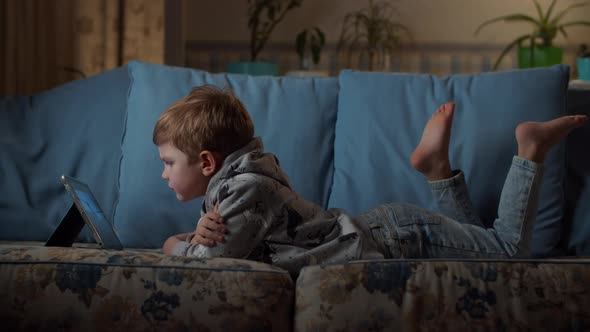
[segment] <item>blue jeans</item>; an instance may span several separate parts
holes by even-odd
[[[393,203],[381,205],[359,216],[361,220],[368,222],[373,238],[386,258],[506,258],[529,257],[532,228],[535,220],[542,173],[542,165],[516,156],[513,160],[501,194],[497,217],[494,222],[492,228],[485,228],[473,208],[462,172],[455,173],[453,177],[441,181],[429,182],[433,194],[441,213],[432,212],[412,205]]]

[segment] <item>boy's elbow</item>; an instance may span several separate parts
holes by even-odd
[[[162,249],[164,254],[168,255],[172,255],[173,254],[173,250],[176,244],[179,240],[174,236],[171,236],[165,241]]]

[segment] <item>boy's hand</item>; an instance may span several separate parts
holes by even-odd
[[[211,247],[215,246],[219,242],[224,242],[225,240],[223,234],[227,234],[227,229],[223,225],[223,218],[218,213],[218,209],[219,203],[217,202],[214,207],[213,211],[207,212],[198,222],[195,232],[195,236],[191,240],[190,244],[198,244]]]

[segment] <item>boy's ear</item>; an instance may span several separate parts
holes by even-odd
[[[208,177],[214,175],[221,166],[221,161],[219,157],[216,153],[206,150],[204,150],[199,153],[201,168],[203,175]]]

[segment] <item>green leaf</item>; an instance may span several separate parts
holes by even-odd
[[[520,44],[523,40],[533,37],[529,34],[526,35],[523,35],[514,40],[505,47],[496,61],[493,67],[493,70],[496,70],[503,59],[508,52],[510,52],[513,47]]]
[[[538,2],[537,0],[533,0],[533,2],[536,8],[537,12],[539,16],[539,21],[542,22],[544,21],[544,16],[541,7]]]
[[[295,41],[296,50],[301,59],[302,58],[303,58],[305,53],[305,49],[307,36],[307,29],[306,29],[302,31],[296,36],[296,43]]]
[[[532,23],[534,25],[538,27],[542,27],[542,22],[540,22],[529,16],[525,14],[511,14],[513,15],[509,15],[503,16],[488,20],[482,23],[476,30],[475,35],[477,35],[481,29],[490,24],[501,21],[510,22],[518,22],[520,21]]]
[[[390,25],[394,30],[402,30],[406,32],[409,36],[411,34],[410,30],[404,25],[400,23],[395,23]]]
[[[303,0],[248,0],[248,27],[250,30],[250,48],[251,60],[254,61],[257,55],[262,49],[270,37],[277,24],[283,20],[287,12],[292,9],[300,6]]]
[[[549,7],[549,8],[543,20],[546,24],[549,20],[551,16],[551,14],[557,1],[558,0],[553,0]]]
[[[319,39],[319,44],[322,46],[326,45],[325,44],[325,35],[318,27],[314,27],[313,30]]]
[[[561,33],[563,34],[566,39],[567,39],[568,36],[566,30],[562,27],[560,27],[558,28]]]
[[[305,54],[305,47],[308,40],[311,53],[313,63],[316,64],[319,62],[320,57],[321,49],[325,43],[325,36],[319,28],[315,27],[310,30],[306,29],[300,33],[297,37],[297,41],[303,45],[300,45],[301,49],[300,57],[303,57]],[[305,33],[305,37],[301,36]]]
[[[315,43],[312,43],[311,48],[312,55],[312,59],[313,63],[317,65],[319,63],[320,59],[321,46]]]
[[[566,27],[577,26],[590,26],[590,21],[571,21],[573,22],[568,22],[558,26],[559,29],[562,29]]]
[[[535,47],[539,46],[550,47],[558,33],[562,33],[564,37],[568,37],[566,29],[571,26],[590,26],[590,21],[583,21],[581,20],[569,22],[562,24],[560,22],[565,16],[569,12],[574,9],[583,7],[589,5],[589,2],[581,2],[569,5],[564,9],[553,15],[557,5],[558,1],[554,0],[551,1],[546,13],[543,13],[543,9],[538,0],[532,0],[540,20],[537,20],[525,14],[520,14],[506,15],[488,20],[479,25],[474,34],[476,35],[485,27],[489,25],[500,21],[509,22],[527,22],[532,23],[535,29],[533,33],[524,38],[524,36],[519,37],[508,45],[502,52],[495,64],[493,69],[496,69],[502,59],[517,43],[520,44],[527,39],[530,39],[530,45],[532,49],[531,57]]]
[[[553,25],[557,25],[559,22],[567,12],[575,8],[578,8],[583,7],[588,5],[588,3],[575,3],[577,4],[573,4],[567,7],[558,14],[551,20],[551,24]]]
[[[396,13],[396,7],[392,5],[392,1],[386,0],[368,0],[368,6],[356,11],[351,12],[346,15],[340,36],[338,50],[346,44],[349,51],[349,59],[351,50],[359,51],[358,46],[363,47],[362,52],[367,52],[374,55],[386,50],[395,48],[399,44],[400,38],[400,31],[403,31],[410,35],[408,28],[397,22],[392,18]]]

